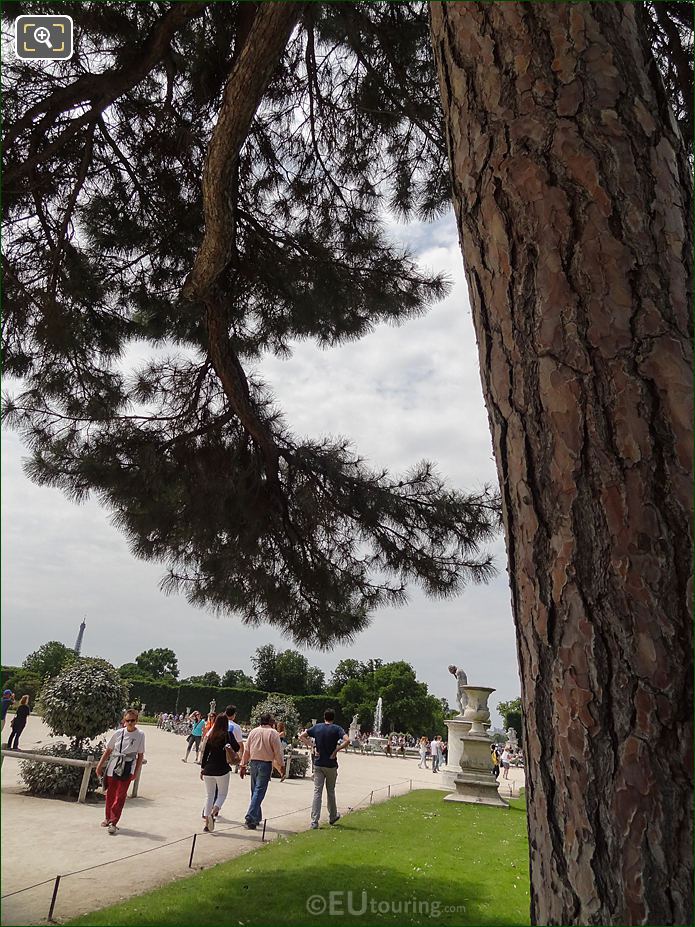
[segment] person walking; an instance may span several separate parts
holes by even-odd
[[[251,800],[245,816],[245,828],[255,830],[262,819],[262,802],[265,796],[271,776],[274,764],[284,779],[285,773],[284,757],[280,737],[274,726],[274,719],[271,714],[267,713],[260,717],[259,725],[251,730],[245,743],[243,756],[239,772],[242,779],[248,768],[250,772]]]
[[[214,725],[217,716],[213,713],[209,713],[203,729],[203,740],[212,729]]]
[[[508,746],[505,746],[502,753],[500,760],[501,765],[503,769],[502,777],[505,779],[509,779],[509,773],[511,754]]]
[[[219,714],[212,729],[206,738],[202,756],[200,778],[205,783],[206,799],[203,811],[203,817],[205,821],[204,832],[214,832],[215,820],[227,797],[230,779],[230,762],[236,758],[241,747],[237,740],[229,730],[226,714]]]
[[[243,751],[243,744],[244,742],[242,727],[237,723],[236,718],[237,709],[235,705],[228,705],[224,711],[228,721],[228,729],[240,746],[239,750]],[[236,774],[239,769],[239,763],[235,764],[232,764],[232,772]]]
[[[318,829],[321,810],[323,789],[325,784],[330,825],[335,825],[341,816],[337,809],[335,790],[338,770],[337,753],[349,746],[349,737],[342,727],[334,723],[335,713],[331,708],[324,711],[324,722],[314,725],[301,734],[300,739],[303,744],[309,746],[313,737],[317,753],[314,765],[314,793],[311,814],[311,829]]]
[[[492,773],[496,781],[499,777],[500,769],[500,759],[496,744],[491,744],[491,751]]]
[[[419,747],[420,763],[418,764],[418,768],[428,769],[427,760],[429,749],[429,742],[426,736],[421,736],[419,743]]]
[[[30,713],[29,700],[29,695],[23,695],[16,710],[16,714],[11,723],[12,732],[10,735],[7,746],[8,750],[19,750],[19,739],[26,725],[28,717]]]
[[[201,741],[205,724],[205,719],[201,717],[200,713],[195,711],[191,717],[192,723],[191,733],[187,736],[187,742],[188,746],[186,751],[185,758],[181,758],[183,762],[187,762],[188,757],[194,746],[195,748],[195,762],[198,762]]]
[[[106,795],[105,819],[100,826],[108,828],[109,834],[116,834],[130,782],[134,780],[139,773],[144,758],[145,734],[136,727],[139,716],[138,710],[132,708],[125,711],[124,726],[113,733],[96,767],[95,773],[99,778],[106,771],[104,782]]]
[[[224,711],[228,721],[228,728],[236,740],[241,745],[243,745],[243,734],[241,726],[237,723],[236,719],[237,709],[235,705],[228,705]]]
[[[0,730],[4,729],[7,713],[14,702],[14,694],[11,690],[7,689],[3,691],[2,698],[2,726]]]
[[[432,770],[433,774],[439,772],[439,768],[441,759],[441,748],[440,739],[434,738],[430,744],[430,754],[432,758]]]

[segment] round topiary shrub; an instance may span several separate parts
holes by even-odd
[[[83,658],[68,666],[56,677],[48,681],[42,689],[40,701],[45,721],[53,733],[70,737],[75,747],[81,746],[83,741],[92,739],[117,725],[128,702],[128,688],[114,667],[107,660]]]
[[[106,661],[99,659],[83,658],[69,665],[56,677],[46,682],[42,689],[40,703],[45,721],[53,734],[64,735],[71,738],[70,744],[60,743],[52,744],[38,752],[75,759],[87,759],[90,754],[98,758],[104,750],[104,741],[94,744],[88,743],[120,722],[123,709],[128,705],[128,689],[114,667]],[[20,765],[20,774],[30,793],[38,794],[74,794],[79,790],[84,768],[41,763],[37,761],[22,761]],[[98,780],[92,771],[87,792],[94,791],[98,786]]]
[[[48,764],[35,761],[19,761],[20,776],[32,794],[60,795],[65,794],[75,795],[79,792],[84,770],[78,767]],[[31,752],[74,759],[88,759],[90,755],[97,760],[105,748],[105,742],[101,741],[88,747],[77,747],[72,744],[58,743]],[[87,794],[94,792],[100,785],[93,769],[88,784]]]
[[[290,743],[294,740],[299,730],[300,718],[293,699],[287,696],[279,694],[270,694],[267,698],[255,705],[251,712],[250,721],[252,726],[257,726],[262,715],[268,713],[272,715],[276,721],[284,721],[286,729],[286,740]]]

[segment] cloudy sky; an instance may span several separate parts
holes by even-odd
[[[476,345],[453,217],[448,216],[433,224],[394,228],[394,234],[410,245],[425,268],[445,271],[454,283],[450,296],[423,317],[398,328],[383,326],[359,342],[324,351],[307,342],[298,345],[291,360],[267,359],[260,372],[271,386],[295,435],[347,435],[370,464],[399,472],[425,457],[437,463],[440,470],[457,488],[473,489],[495,480],[495,469],[479,377]],[[189,605],[182,596],[165,597],[157,588],[165,567],[134,560],[123,537],[110,524],[108,512],[92,501],[80,506],[67,501],[58,490],[32,485],[22,473],[22,459],[27,455],[15,433],[2,434],[2,655],[4,664],[17,664],[46,640],[56,639],[73,646],[81,618],[86,615],[85,654],[104,657],[117,665],[131,660],[144,649],[166,645],[177,653],[182,677],[215,669],[241,668],[251,673],[250,657],[258,646],[269,642],[280,648],[295,647],[271,628],[245,628],[235,617],[216,617]],[[429,601],[414,587],[406,607],[382,609],[353,644],[329,652],[305,651],[310,661],[329,673],[340,658],[408,660],[433,693],[454,703],[455,684],[446,667],[452,662],[465,667],[470,682],[497,688],[490,705],[519,695],[516,651],[502,537],[493,547],[499,574],[489,585],[468,587],[458,599]]]

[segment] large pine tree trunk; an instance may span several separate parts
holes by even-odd
[[[432,3],[432,27],[452,164],[453,195],[480,353],[481,373],[503,496],[509,567],[526,724],[532,920],[544,924],[684,924],[692,921],[692,628],[690,606],[692,499],[691,205],[689,168],[640,24],[637,4]]]

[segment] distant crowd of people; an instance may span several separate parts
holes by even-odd
[[[440,768],[446,764],[448,753],[448,745],[441,735],[430,737],[424,735],[418,738],[411,734],[394,734],[387,735],[378,749],[383,749],[384,754],[389,757],[400,757],[405,758],[407,750],[416,751],[420,758],[419,768],[431,768],[433,773],[439,772]],[[350,747],[359,752],[373,751],[373,747],[369,740],[375,735],[367,733],[361,733],[351,741]]]

